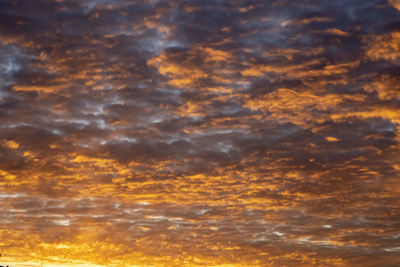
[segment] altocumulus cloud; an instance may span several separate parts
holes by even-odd
[[[215,1],[99,0],[0,0],[0,247],[4,261],[18,265],[39,262],[62,265],[149,266],[392,266],[400,264],[400,157],[400,113],[400,30],[399,1],[395,0],[328,0]]]

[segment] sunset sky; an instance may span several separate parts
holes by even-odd
[[[400,266],[400,0],[266,0],[262,1],[216,0],[165,1],[153,0],[0,0],[0,254],[0,265],[23,266],[151,266],[261,266],[328,266],[391,267]]]

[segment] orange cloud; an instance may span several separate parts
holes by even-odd
[[[368,57],[374,60],[384,59],[385,60],[395,61],[399,58],[400,54],[400,32],[393,32],[388,34],[372,36],[366,39],[367,46],[367,50],[366,52]]]
[[[400,1],[398,0],[389,0],[389,3],[394,7],[400,11]]]

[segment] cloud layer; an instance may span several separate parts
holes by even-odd
[[[400,264],[400,129],[400,37],[399,2],[382,0],[223,1],[89,0],[0,0],[0,246],[3,260],[17,265],[40,262],[63,265],[148,266],[393,266]]]

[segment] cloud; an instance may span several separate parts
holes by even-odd
[[[389,0],[389,3],[394,7],[399,10],[400,10],[400,2],[397,0]]]
[[[242,3],[232,1],[42,1],[0,1],[0,201],[1,205],[0,234],[3,261],[12,266],[41,262],[64,266],[134,266],[265,266],[395,266],[399,261],[398,253],[399,137],[398,38],[397,1],[277,1]]]

